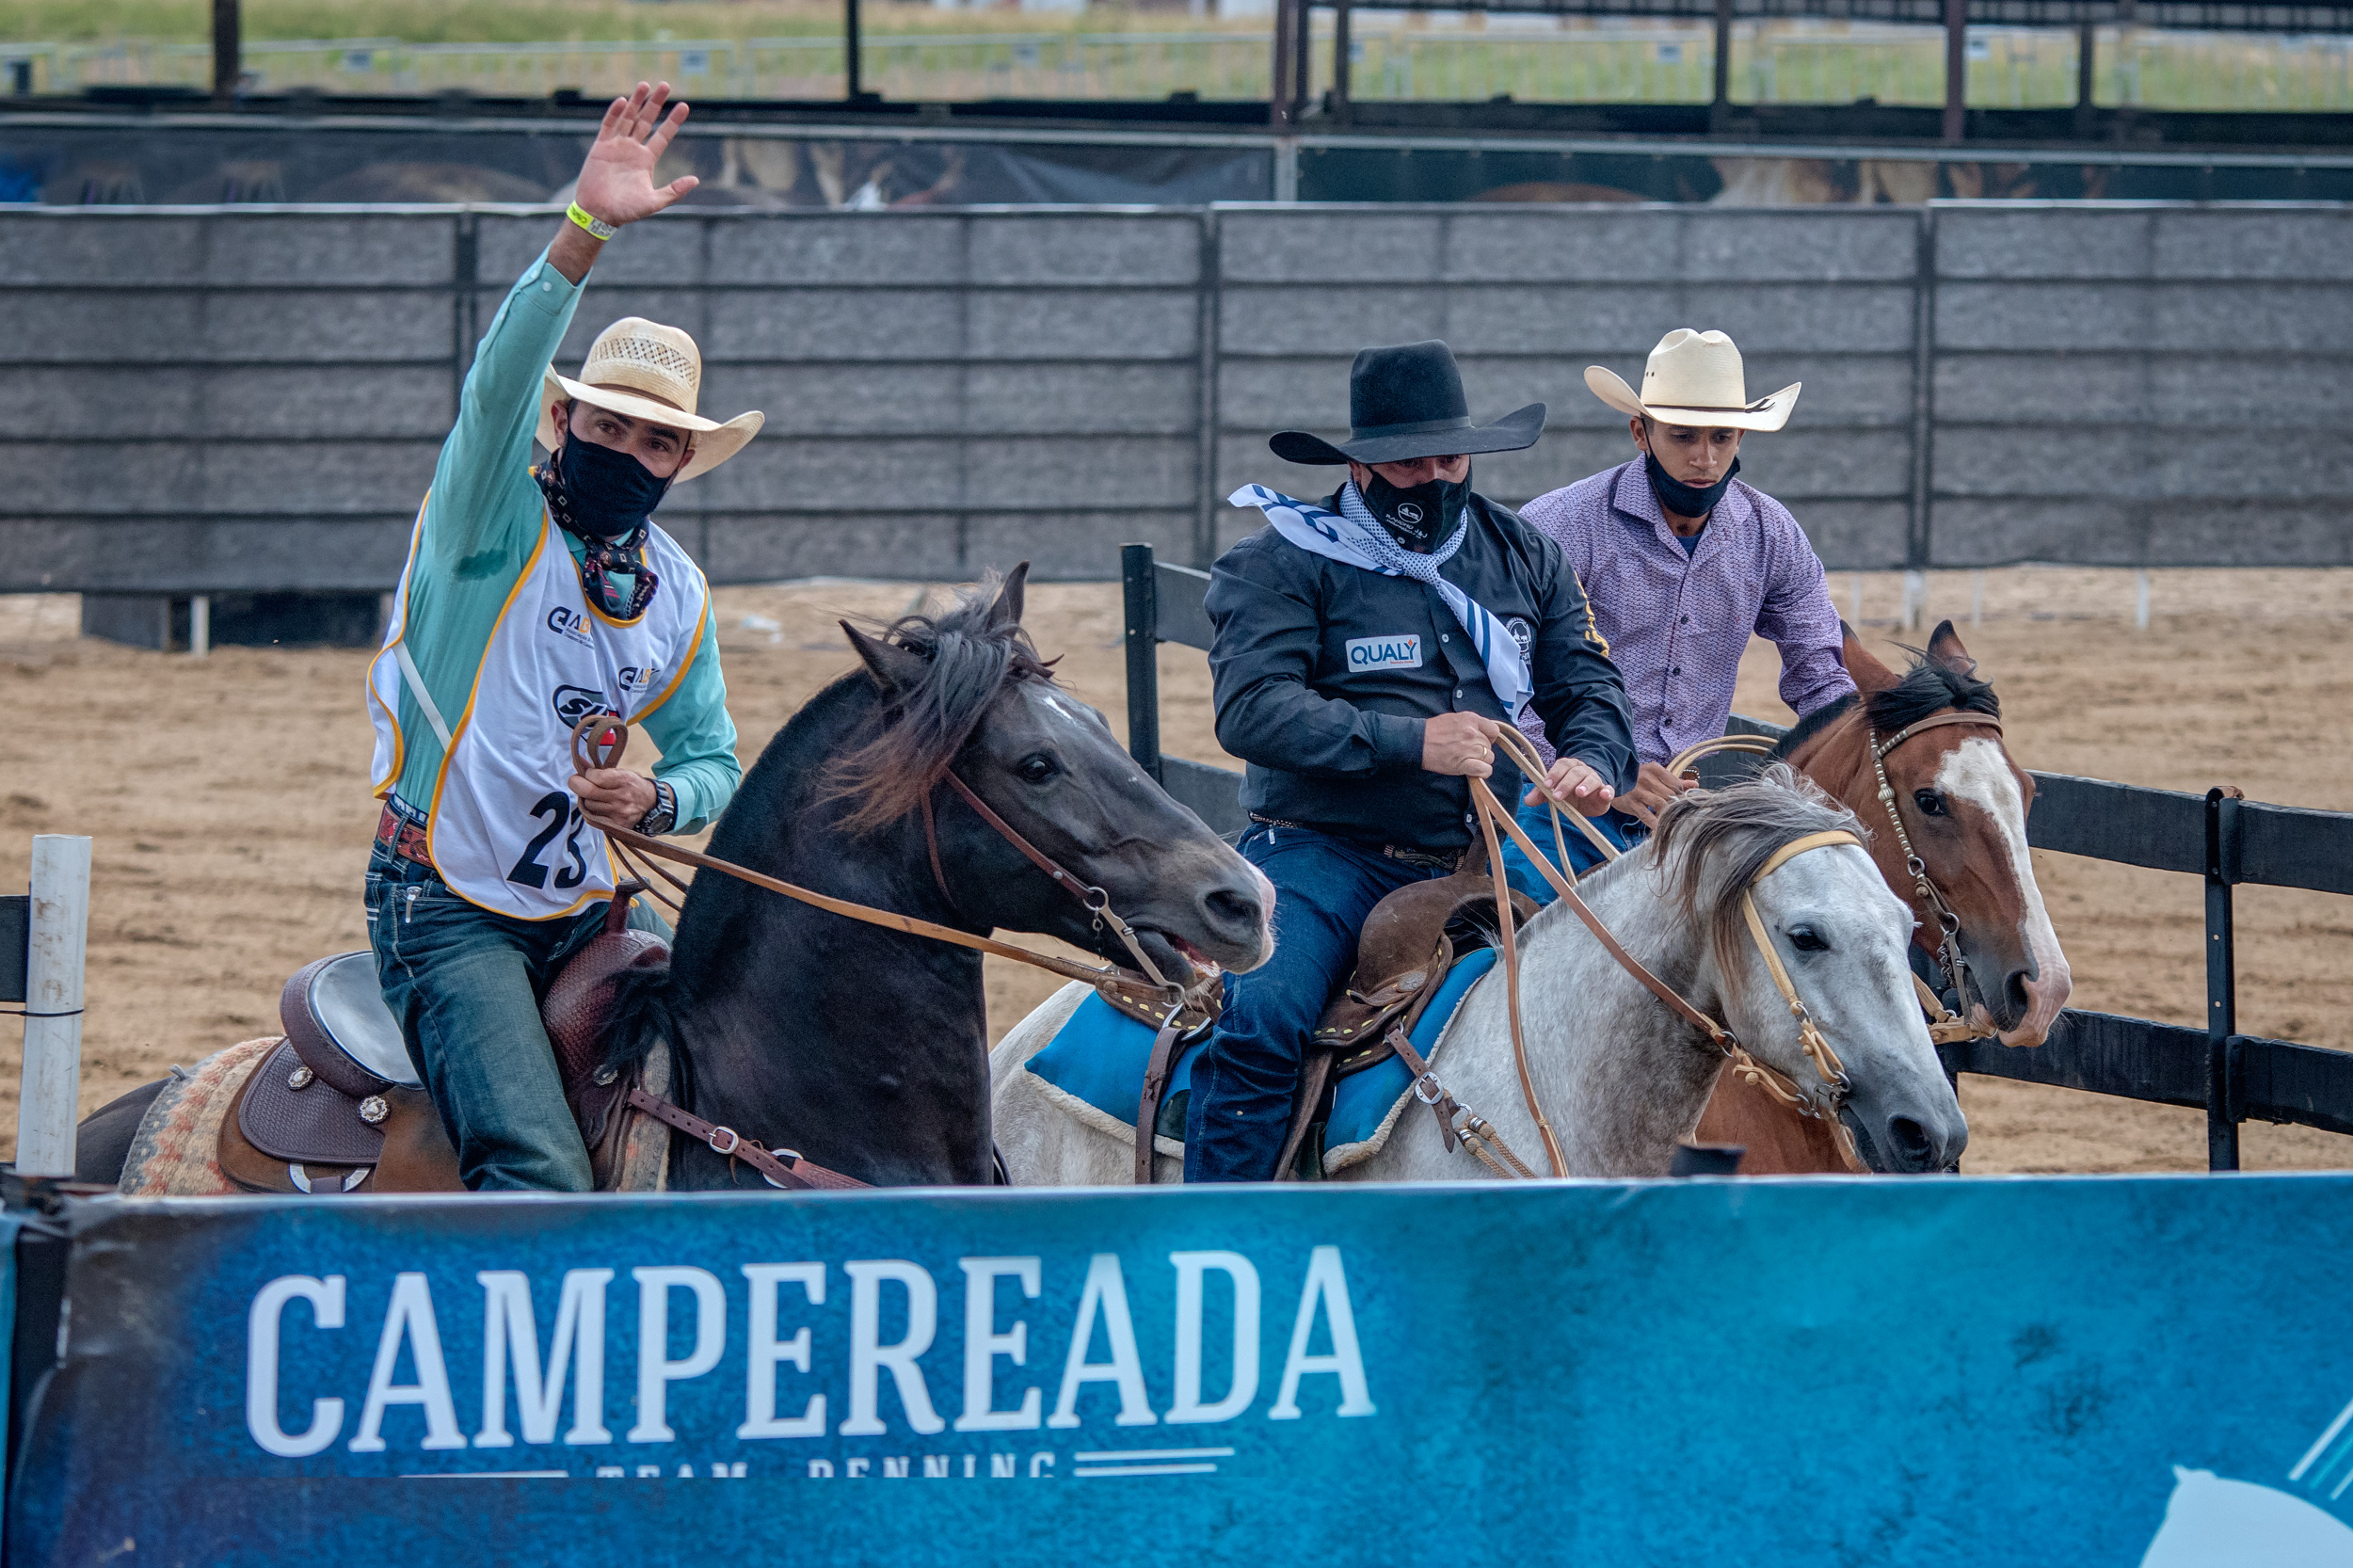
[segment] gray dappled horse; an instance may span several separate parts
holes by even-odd
[[[1966,1144],[1966,1124],[1929,1037],[1905,961],[1913,919],[1862,847],[1845,844],[1801,853],[1758,880],[1755,873],[1780,846],[1817,831],[1859,828],[1855,817],[1780,765],[1746,784],[1680,797],[1643,846],[1581,880],[1581,894],[1630,952],[1703,1011],[1725,1023],[1754,1056],[1809,1091],[1821,1090],[1792,1015],[1747,935],[1739,896],[1749,887],[1791,981],[1844,1063],[1853,1086],[1847,1110],[1913,1169],[1945,1169]],[[1725,1059],[1705,1034],[1672,1013],[1603,949],[1565,905],[1551,904],[1519,933],[1526,1042],[1534,1087],[1560,1140],[1571,1176],[1635,1177],[1666,1176],[1677,1144],[1689,1138]],[[1112,1185],[1129,1180],[1133,1145],[1085,1126],[1054,1105],[1023,1064],[1048,1042],[1086,994],[1071,985],[1007,1034],[992,1055],[996,1134],[1015,1185]],[[1493,971],[1471,989],[1442,1035],[1433,1064],[1452,1097],[1494,1125],[1525,1161],[1544,1172],[1543,1140],[1523,1101],[1509,1032],[1505,981]],[[1491,1174],[1467,1152],[1446,1150],[1434,1117],[1409,1098],[1385,1145],[1335,1176],[1354,1180],[1479,1179]],[[1158,1170],[1175,1180],[1178,1162],[1162,1154]]]

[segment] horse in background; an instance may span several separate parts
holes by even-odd
[[[1928,878],[1960,920],[1956,942],[1962,961],[1954,1010],[2009,1047],[2041,1045],[2072,993],[2072,974],[2034,876],[2025,826],[2036,786],[2009,752],[1999,728],[2000,702],[1948,620],[1941,623],[1914,662],[1899,675],[1866,650],[1849,626],[1841,653],[1858,693],[1805,717],[1773,750],[1855,812],[1868,831],[1870,852],[1891,889],[1913,907],[1916,946],[1933,956],[1942,945],[1938,910],[1920,894],[1900,841],[1907,835]],[[1822,1125],[1793,1115],[1759,1091],[1726,1075],[1697,1128],[1700,1142],[1745,1146],[1744,1173],[1776,1174],[1854,1170]],[[1922,730],[1884,753],[1881,762],[1893,800],[1881,801],[1873,747],[1935,715],[1982,715],[1986,724],[1945,723]],[[1866,1126],[1848,1124],[1859,1150],[1876,1169],[1895,1169]],[[1903,836],[1890,824],[1890,809],[1899,813]]]

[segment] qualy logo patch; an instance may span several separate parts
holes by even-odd
[[[1394,506],[1392,515],[1396,521],[1410,527],[1417,527],[1424,521],[1425,513],[1418,504],[1411,502],[1401,502]]]
[[[1346,641],[1345,648],[1348,667],[1353,671],[1419,667],[1424,662],[1419,634],[1392,634]]]

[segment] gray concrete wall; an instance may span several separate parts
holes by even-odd
[[[1517,503],[1627,456],[1624,424],[1581,384],[1592,361],[1637,380],[1647,347],[1673,326],[1723,327],[1744,345],[1753,394],[1805,381],[1791,427],[1748,444],[1743,474],[1789,503],[1833,568],[1990,565],[2029,559],[2121,565],[2353,563],[2336,499],[2353,474],[2353,437],[2337,392],[2353,385],[2352,232],[2345,208],[1948,204],[1921,209],[1326,207],[689,215],[636,228],[608,250],[561,362],[574,362],[601,325],[631,312],[686,326],[704,346],[709,409],[764,408],[768,428],[741,459],[679,490],[662,517],[722,582],[833,573],[943,580],[1031,557],[1043,577],[1111,577],[1125,540],[1197,560],[1255,520],[1220,499],[1245,479],[1318,494],[1332,474],[1288,468],[1264,450],[1268,430],[1345,426],[1347,362],[1360,344],[1441,335],[1457,348],[1479,418],[1544,399],[1553,424],[1536,449],[1481,460],[1481,488]],[[449,209],[114,210],[0,215],[0,306],[12,353],[0,385],[0,590],[378,590],[392,584],[478,330],[553,227],[548,215]]]

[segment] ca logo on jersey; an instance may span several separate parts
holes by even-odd
[[[559,635],[568,637],[584,646],[591,645],[592,640],[587,615],[560,605],[550,610],[545,620],[546,629]]]

